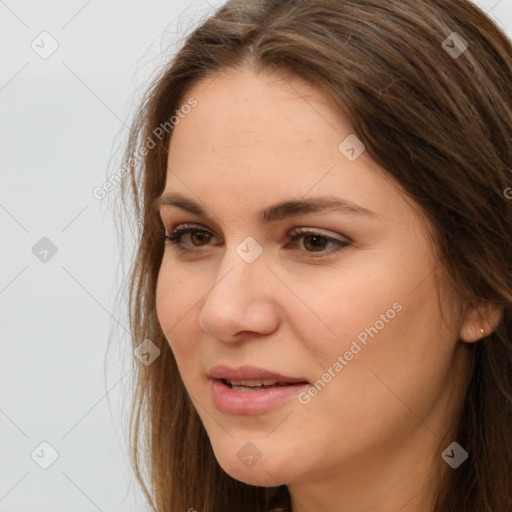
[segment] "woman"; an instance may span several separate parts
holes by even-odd
[[[134,345],[149,339],[157,355],[140,364],[132,427],[135,470],[155,511],[239,512],[276,510],[309,511],[426,511],[503,512],[512,510],[512,319],[512,213],[510,197],[512,156],[512,46],[503,32],[479,9],[466,0],[246,0],[227,3],[195,30],[150,90],[131,131],[126,160],[131,172],[123,191],[133,196],[142,228],[131,285],[131,315]]]

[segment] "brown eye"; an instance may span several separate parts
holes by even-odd
[[[330,254],[351,244],[349,241],[335,238],[322,234],[311,228],[303,228],[294,230],[290,236],[295,243],[298,240],[303,239],[302,243],[298,243],[300,251],[308,254],[315,253],[320,253],[317,255]]]
[[[190,238],[192,242],[195,246],[201,246],[203,242],[209,243],[208,242],[210,241],[211,235],[210,233],[203,231],[196,231],[198,230],[190,232]],[[195,243],[195,240],[199,241],[197,242],[199,243]]]
[[[304,245],[308,250],[315,251],[319,251],[324,250],[328,238],[320,235],[307,235],[303,237],[304,241]]]
[[[163,239],[182,251],[186,251],[195,250],[192,248],[197,248],[210,245],[218,245],[216,244],[210,244],[212,237],[215,238],[215,234],[209,231],[210,230],[201,229],[197,226],[191,225],[186,225],[177,228],[170,234],[165,234]],[[187,241],[184,237],[189,234],[189,240]]]

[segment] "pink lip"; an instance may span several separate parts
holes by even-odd
[[[264,369],[247,365],[237,368],[231,368],[225,365],[216,365],[208,373],[209,378],[221,380],[224,379],[233,381],[242,380],[254,380],[261,379],[274,380],[279,382],[300,383],[307,383],[307,379],[286,376]]]
[[[210,387],[215,405],[220,411],[231,414],[243,415],[260,414],[269,410],[294,397],[302,390],[310,385],[305,379],[285,376],[271,371],[249,366],[245,366],[235,369],[220,364],[211,369],[209,373]],[[225,380],[250,380],[265,379],[294,384],[289,386],[278,386],[256,391],[235,391],[222,381]]]

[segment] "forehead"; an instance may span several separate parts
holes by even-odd
[[[166,190],[175,190],[197,196],[201,200],[213,197],[235,198],[253,209],[293,197],[297,198],[307,195],[335,194],[363,205],[372,210],[390,209],[389,202],[391,187],[383,172],[364,152],[352,162],[340,152],[339,144],[353,132],[339,105],[324,91],[296,77],[257,73],[247,69],[226,71],[202,80],[193,87],[182,103],[193,97],[198,103],[175,127],[170,141]]]
[[[195,85],[188,96],[197,99],[197,106],[175,127],[170,146],[171,151],[184,143],[184,139],[193,136],[198,151],[208,149],[223,158],[233,157],[240,161],[247,159],[260,149],[277,157],[285,155],[289,158],[305,156],[310,148],[323,150],[328,158],[338,154],[337,147],[344,133],[350,133],[350,127],[344,120],[340,108],[332,98],[322,91],[298,78],[265,73],[258,73],[246,68],[234,70],[228,70],[202,80]],[[318,154],[314,154],[315,160],[322,157]]]

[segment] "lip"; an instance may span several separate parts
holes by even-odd
[[[286,376],[272,371],[250,366],[245,366],[234,369],[224,365],[220,365],[212,368],[209,373],[209,388],[212,394],[213,401],[217,409],[225,413],[239,415],[251,415],[264,413],[290,400],[310,385],[306,379]],[[250,380],[265,379],[294,384],[289,386],[278,386],[256,391],[237,391],[233,390],[221,380]]]
[[[280,382],[286,382],[294,384],[299,383],[308,383],[307,379],[287,376],[268,370],[248,365],[242,366],[238,368],[232,368],[225,365],[216,365],[208,372],[208,376],[212,379],[220,380],[224,379],[233,381],[246,380],[254,380],[261,379],[274,380]]]

